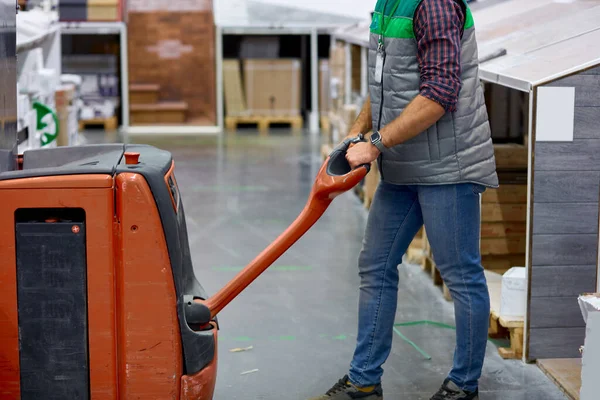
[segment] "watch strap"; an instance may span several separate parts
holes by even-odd
[[[371,143],[383,153],[387,148],[384,145],[381,139],[381,136],[379,132],[377,132],[377,135],[380,137],[376,140],[371,140]]]

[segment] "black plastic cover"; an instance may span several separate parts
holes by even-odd
[[[81,222],[55,223],[33,222],[16,222],[16,257],[17,265],[20,368],[20,387],[22,400],[35,400],[42,399],[53,400],[76,399],[86,400],[90,398],[88,345],[87,302],[85,224]],[[74,225],[80,229],[77,233],[73,232]]]

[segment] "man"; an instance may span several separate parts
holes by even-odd
[[[478,386],[486,349],[489,312],[489,297],[479,250],[480,212],[480,195],[486,188],[499,186],[483,93],[478,78],[478,56],[472,17],[467,5],[461,0],[378,0],[372,23],[369,56],[369,79],[370,95],[348,136],[372,131],[369,141],[356,144],[347,153],[348,162],[354,166],[378,160],[382,180],[372,203],[359,262],[360,286],[358,338],[349,372],[319,400],[382,399],[382,367],[391,350],[399,278],[398,267],[409,244],[424,223],[438,269],[454,300],[456,325],[456,347],[451,371],[432,400],[478,400]]]

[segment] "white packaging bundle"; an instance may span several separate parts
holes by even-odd
[[[596,400],[600,391],[600,382],[597,377],[600,376],[600,293],[583,295],[578,298],[583,317],[586,322],[586,333],[585,344],[583,350],[581,379],[582,383],[580,394],[580,400]]]
[[[513,267],[504,274],[502,278],[501,303],[500,308],[500,317],[521,317],[525,316],[527,303],[526,290],[527,286],[526,269],[525,267]]]

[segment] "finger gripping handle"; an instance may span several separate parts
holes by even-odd
[[[346,153],[351,144],[364,141],[364,136],[361,134],[354,138],[347,138],[341,143],[330,153],[327,168],[327,174],[331,176],[342,176],[348,174],[353,170],[348,162],[346,158]],[[364,167],[369,173],[371,165],[369,164],[358,165],[356,168]]]

